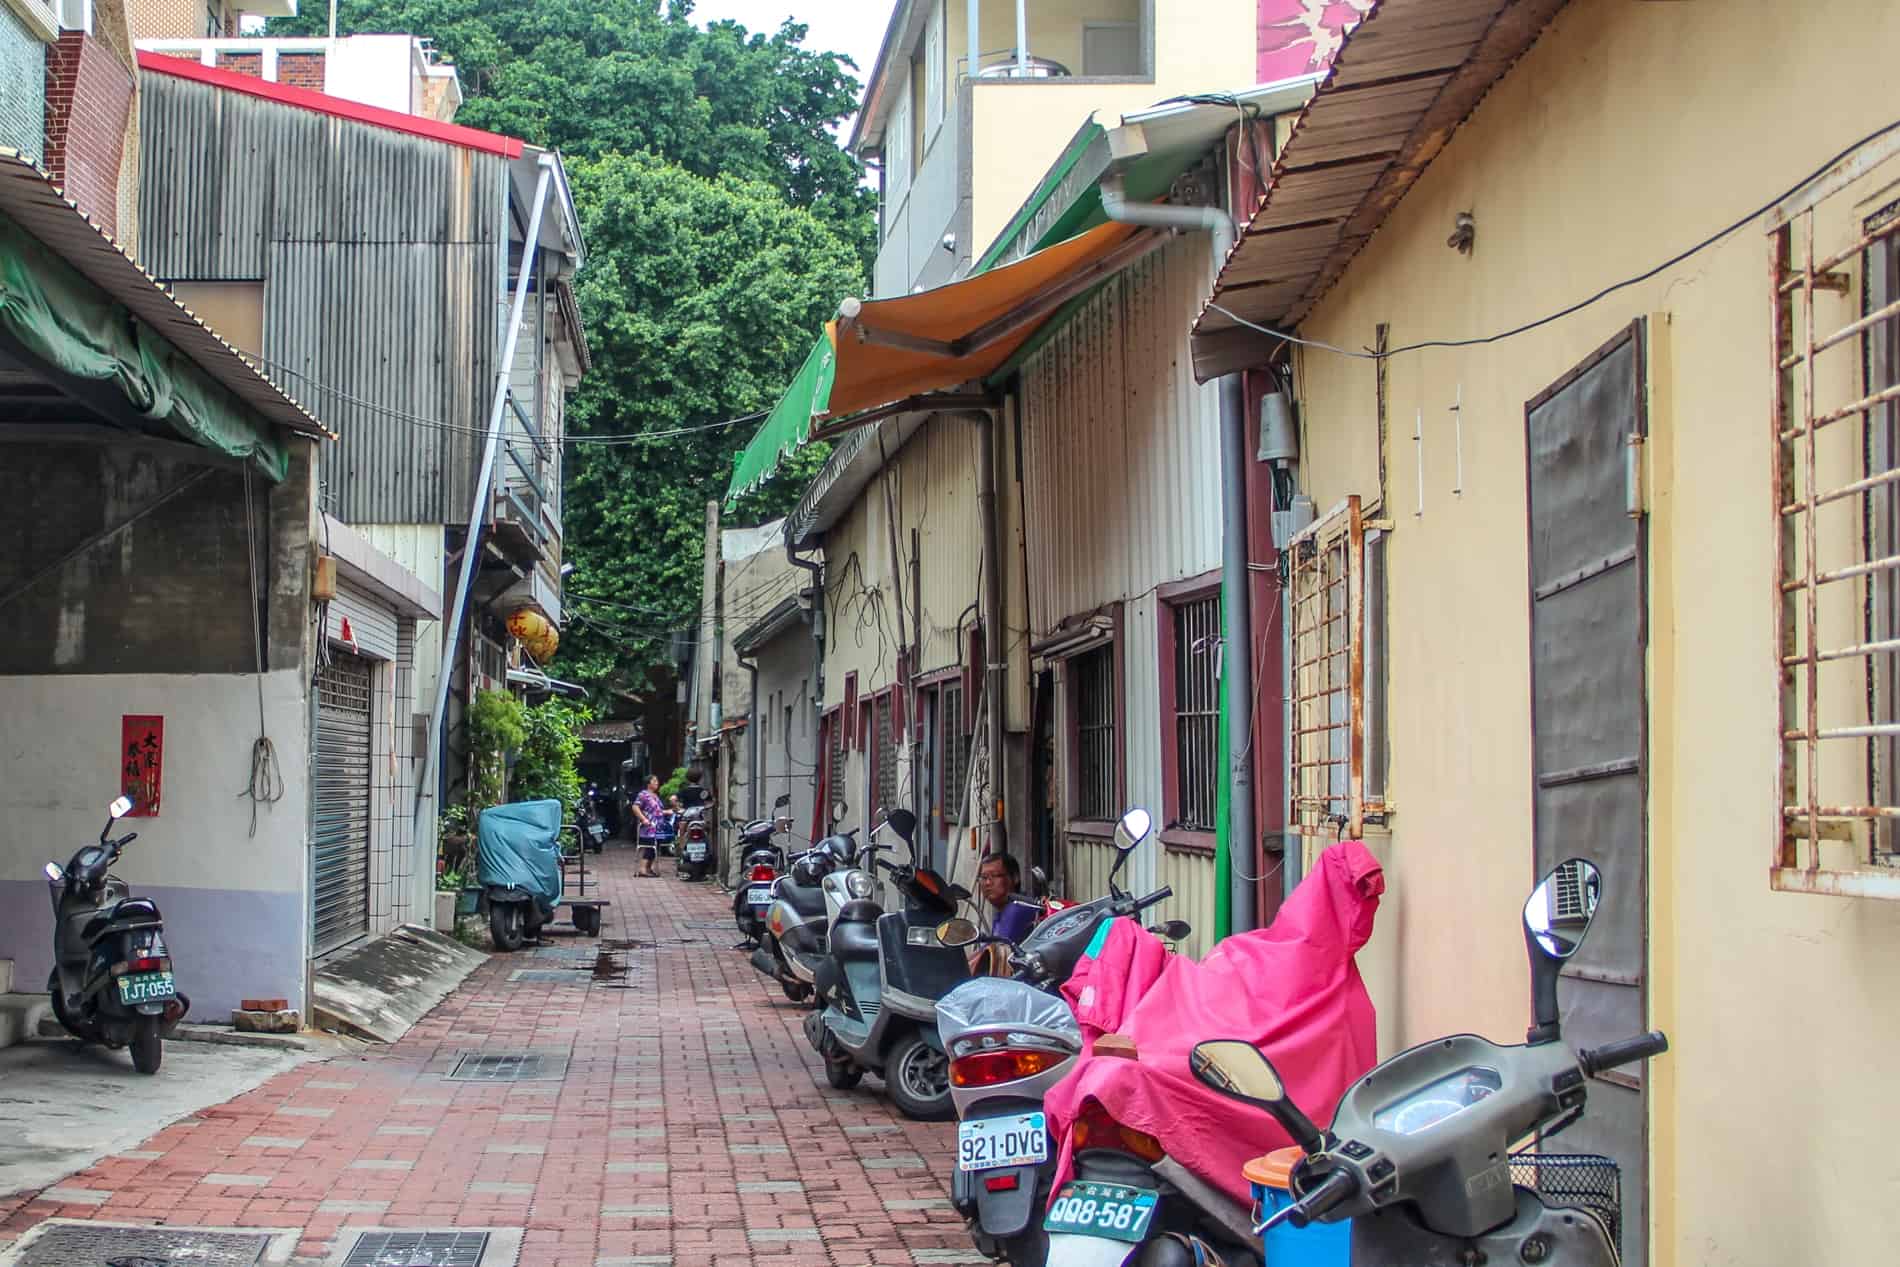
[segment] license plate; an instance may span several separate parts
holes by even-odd
[[[688,861],[698,862],[704,860],[706,856],[706,845],[702,842],[688,843],[685,848],[685,856]]]
[[[1047,1160],[1048,1152],[1046,1115],[1039,1112],[964,1121],[958,1127],[958,1167],[965,1172],[1039,1164]]]
[[[1045,1216],[1044,1228],[1052,1234],[1066,1233],[1138,1243],[1143,1240],[1158,1204],[1158,1192],[1122,1185],[1075,1181],[1064,1185]]]
[[[749,886],[746,901],[753,906],[764,906],[769,905],[772,899],[772,885],[767,884]]]
[[[168,972],[155,972],[151,973],[130,974],[117,978],[121,1002],[127,1005],[169,999],[176,995],[173,973]]]

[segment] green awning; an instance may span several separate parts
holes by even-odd
[[[224,456],[249,460],[274,482],[284,479],[289,469],[289,450],[272,429],[156,331],[7,216],[0,216],[0,328],[47,366],[69,377],[113,384],[139,416],[165,425],[182,438]]]
[[[829,328],[821,334],[793,382],[736,461],[725,498],[728,506],[737,498],[758,488],[775,472],[780,462],[807,440],[813,415],[822,412],[831,390],[836,364]]]

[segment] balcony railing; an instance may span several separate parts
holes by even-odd
[[[499,457],[494,500],[497,542],[532,560],[546,560],[558,553],[560,537],[560,512],[557,487],[559,467],[554,449],[511,390],[505,399],[510,414],[504,421],[502,452]]]

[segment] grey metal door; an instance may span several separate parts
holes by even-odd
[[[313,770],[311,901],[313,953],[322,954],[367,933],[369,912],[370,786],[373,664],[368,660],[332,648],[330,664],[319,668]]]
[[[1581,1048],[1646,1030],[1647,828],[1646,537],[1635,459],[1645,427],[1642,323],[1635,323],[1526,406],[1531,607],[1535,874],[1572,855],[1592,859],[1603,869],[1603,894],[1590,938],[1566,967],[1560,991],[1564,1038]],[[1648,1177],[1645,1098],[1640,1067],[1607,1075],[1591,1083],[1587,1116],[1548,1145],[1550,1151],[1604,1153],[1617,1159],[1623,1176],[1623,1252],[1630,1267],[1646,1263]]]

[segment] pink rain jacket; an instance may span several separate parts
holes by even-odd
[[[1116,920],[1095,956],[1084,959],[1063,989],[1089,1042],[1107,1032],[1134,1038],[1140,1059],[1093,1057],[1086,1048],[1073,1069],[1046,1097],[1051,1129],[1061,1141],[1057,1182],[1072,1174],[1071,1125],[1085,1099],[1095,1099],[1121,1123],[1158,1138],[1170,1157],[1244,1204],[1251,1198],[1241,1165],[1292,1141],[1270,1115],[1217,1094],[1192,1077],[1188,1057],[1196,1042],[1232,1037],[1252,1042],[1272,1060],[1294,1101],[1323,1128],[1344,1092],[1376,1063],[1375,1013],[1353,958],[1369,937],[1384,884],[1381,866],[1359,841],[1347,841],[1328,848],[1267,929],[1231,936],[1198,962],[1167,953],[1161,941],[1132,920]]]

